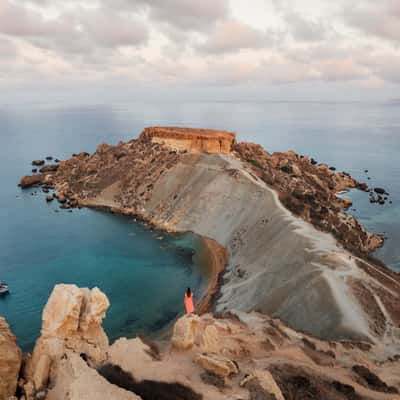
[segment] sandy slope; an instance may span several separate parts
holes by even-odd
[[[295,328],[326,338],[373,338],[374,334],[369,326],[369,318],[352,292],[348,283],[349,276],[370,281],[369,276],[357,267],[354,257],[338,246],[333,237],[317,230],[311,225],[295,217],[281,205],[275,192],[245,170],[239,161],[229,156],[204,154],[188,156],[157,181],[150,201],[146,204],[144,213],[153,218],[154,222],[165,228],[183,231],[192,231],[215,240],[227,248],[229,256],[229,263],[216,310],[235,309],[246,311],[257,310],[278,316]]]

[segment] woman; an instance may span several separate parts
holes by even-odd
[[[187,288],[187,290],[185,294],[184,301],[186,312],[187,314],[191,314],[194,312],[193,295],[190,288]]]

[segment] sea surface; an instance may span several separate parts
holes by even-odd
[[[182,295],[188,285],[199,295],[206,285],[206,276],[192,256],[199,248],[199,239],[192,235],[169,235],[152,231],[131,219],[91,210],[58,211],[57,203],[45,204],[45,195],[36,189],[24,191],[17,187],[20,176],[31,172],[30,160],[51,156],[64,159],[79,151],[93,152],[101,142],[114,144],[137,137],[146,125],[170,125],[217,128],[235,131],[239,140],[259,143],[271,152],[292,149],[347,172],[372,186],[384,187],[391,195],[386,205],[370,204],[366,193],[355,191],[346,194],[355,201],[350,211],[370,230],[387,235],[385,245],[375,253],[394,270],[400,271],[400,104],[378,103],[246,102],[209,102],[183,101],[178,103],[140,102],[89,105],[45,104],[0,105],[0,279],[9,282],[12,294],[0,298],[0,315],[6,317],[24,350],[30,350],[39,334],[41,313],[54,284],[62,282],[90,287],[99,286],[107,295],[112,303],[103,325],[111,339],[121,336],[131,337],[139,333],[148,333],[161,328],[182,313]]]

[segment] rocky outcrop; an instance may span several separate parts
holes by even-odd
[[[114,366],[114,371],[120,370],[119,380],[112,380],[122,386],[127,385],[127,381],[136,381],[135,387],[140,388],[140,382],[176,385],[190,389],[205,399],[221,400],[236,399],[322,399],[326,400],[373,399],[391,400],[399,398],[400,382],[397,375],[400,371],[400,360],[393,361],[388,359],[383,360],[381,347],[355,342],[332,342],[322,341],[291,329],[278,320],[269,318],[258,313],[237,313],[216,316],[208,314],[199,317],[191,315],[183,317],[176,322],[171,342],[173,347],[166,348],[155,357],[151,347],[139,339],[120,339],[110,347],[109,365]],[[364,378],[360,379],[355,370],[362,372],[362,376],[375,377],[367,380],[380,383],[375,385],[368,384]],[[365,368],[354,367],[355,363],[361,363]],[[110,375],[105,367],[104,376]],[[170,391],[170,398],[175,398]],[[213,343],[211,347],[205,343]]]
[[[26,393],[34,393],[48,386],[50,382],[54,382],[58,374],[61,363],[68,352],[73,352],[81,356],[89,365],[96,365],[107,359],[108,339],[102,327],[102,322],[109,304],[107,297],[97,288],[91,289],[81,289],[74,285],[61,285],[56,285],[43,312],[41,335],[37,341],[31,357],[28,361],[25,370],[25,376],[26,382],[25,389]]]
[[[99,289],[80,289],[73,285],[56,285],[43,314],[42,334],[26,367],[20,383],[24,400],[104,400],[191,400],[274,399],[375,400],[400,400],[400,356],[390,356],[382,345],[356,341],[341,342],[320,340],[289,328],[279,320],[255,312],[245,313],[237,311],[218,315],[205,314],[201,316],[187,315],[176,321],[170,342],[158,343],[139,338],[130,339],[120,338],[110,347],[100,324],[109,303]],[[10,393],[14,393],[18,370],[16,365],[12,379],[13,387]],[[400,344],[397,349],[400,355]]]
[[[174,127],[151,127],[144,129],[140,137],[143,140],[149,140],[154,143],[160,143],[166,145],[171,148],[181,151],[216,153],[222,153],[229,154],[235,141],[236,135],[230,132],[207,129],[201,129]]]
[[[279,317],[296,329],[307,331],[324,338],[337,339],[361,338],[371,340],[385,340],[394,336],[391,326],[399,327],[398,310],[400,306],[400,279],[398,275],[369,260],[363,260],[367,253],[382,243],[381,237],[366,232],[353,217],[343,213],[349,202],[336,196],[337,191],[356,187],[365,190],[365,186],[357,182],[346,173],[340,173],[325,165],[291,151],[269,154],[259,146],[247,143],[235,144],[230,154],[191,153],[186,150],[174,150],[162,144],[152,142],[152,135],[145,133],[137,140],[112,146],[105,144],[100,145],[94,154],[80,153],[61,163],[57,172],[49,175],[68,208],[72,198],[75,205],[107,208],[114,212],[136,216],[169,231],[192,231],[217,243],[227,250],[218,272],[220,279],[214,279],[213,289],[219,296],[209,296],[208,302],[213,301],[218,311],[237,309],[244,311],[258,310]],[[227,257],[228,263],[224,276],[221,272]],[[185,129],[185,135],[191,134],[191,129]]]
[[[276,190],[282,203],[296,215],[309,222],[319,229],[331,233],[348,249],[357,253],[368,253],[383,245],[383,237],[366,232],[361,226],[356,219],[342,212],[353,204],[348,199],[337,197],[337,193],[347,189],[356,188],[366,191],[368,186],[358,182],[345,172],[336,172],[324,164],[318,164],[308,157],[298,155],[295,151],[269,153],[260,146],[252,143],[240,143],[234,146],[235,154],[248,165],[257,177]]]
[[[27,188],[35,185],[39,185],[43,183],[45,178],[45,175],[43,174],[35,174],[37,175],[27,176],[23,176],[20,181],[19,186],[22,188]]]
[[[4,318],[0,317],[0,400],[5,400],[15,395],[18,378],[20,370],[22,358],[22,353],[16,343],[16,339]]]

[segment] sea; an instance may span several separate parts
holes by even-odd
[[[385,245],[373,254],[394,270],[400,271],[400,103],[350,103],[270,101],[247,102],[239,101],[182,101],[140,101],[75,105],[51,103],[0,104],[0,280],[9,283],[10,295],[0,297],[0,315],[6,318],[24,351],[31,350],[40,333],[42,311],[55,283],[74,283],[81,287],[98,287],[107,294],[111,304],[104,322],[105,329],[111,340],[123,336],[129,337],[161,330],[183,313],[183,294],[189,285],[199,297],[207,284],[207,275],[195,256],[200,250],[199,238],[192,234],[173,235],[155,231],[131,218],[88,209],[61,210],[55,202],[46,204],[44,193],[37,189],[22,190],[17,186],[20,176],[31,173],[31,161],[49,156],[64,159],[79,151],[93,152],[100,143],[114,144],[136,138],[147,125],[166,125],[217,128],[236,132],[238,140],[259,143],[269,152],[293,150],[346,172],[373,188],[382,186],[389,194],[385,205],[371,204],[367,193],[353,190],[345,194],[354,201],[349,211],[369,230],[386,236]]]

